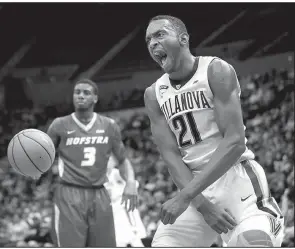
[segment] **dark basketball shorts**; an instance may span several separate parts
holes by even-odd
[[[52,238],[56,246],[61,247],[116,247],[116,243],[115,234],[113,214],[110,198],[106,189],[102,186],[94,188],[86,188],[61,184],[58,184],[55,190],[54,203],[54,211],[52,231]]]

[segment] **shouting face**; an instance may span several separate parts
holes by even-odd
[[[180,34],[176,31],[172,24],[168,20],[162,19],[164,20],[155,20],[150,23],[147,29],[146,34],[146,41],[149,52],[151,56],[161,67],[166,73],[171,73],[176,71],[179,67],[182,53],[186,47],[188,40],[188,36],[186,33]]]

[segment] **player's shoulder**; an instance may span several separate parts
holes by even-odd
[[[145,89],[144,95],[144,99],[147,100],[150,98],[155,99],[156,97],[156,92],[158,87],[163,84],[167,84],[167,80],[169,77],[167,73],[164,74],[162,74],[155,82]]]
[[[117,121],[116,123],[115,119],[108,117],[106,117],[108,122],[112,125],[117,125]]]
[[[145,105],[147,105],[152,102],[157,100],[156,95],[156,82],[154,82],[154,83],[145,89],[144,95],[144,99]]]
[[[164,85],[165,85],[165,86],[170,84],[169,75],[166,73],[165,73],[159,77],[155,82],[154,85],[155,83],[155,88],[159,88]]]
[[[232,65],[224,60],[218,57],[209,57],[212,58],[212,59],[208,66],[208,76],[217,77],[219,77],[230,73],[235,70],[234,69]]]
[[[239,86],[235,70],[233,66],[224,60],[220,59],[221,58],[217,58],[212,61],[208,67],[208,70],[207,75],[209,84],[211,89],[214,96],[223,96],[228,97],[228,93],[229,95],[233,89],[234,91],[236,88],[239,92]]]
[[[116,120],[112,118],[105,115],[96,113],[97,116],[100,121],[106,125],[104,126],[117,126],[117,124]]]
[[[72,114],[68,114],[68,115],[58,117],[59,119],[59,120],[63,121],[67,121],[72,119]]]
[[[66,115],[68,116],[62,116],[54,118],[50,124],[49,125],[48,130],[49,132],[53,130],[57,131],[61,131],[65,126],[65,123],[70,119],[70,115]]]
[[[73,118],[72,119],[72,114],[67,115],[58,117],[57,117],[54,119],[55,123],[60,124],[62,124],[70,122]]]
[[[145,108],[148,114],[149,118],[155,120],[159,118],[159,115],[162,115],[162,113],[160,109],[157,97],[157,95],[156,90],[157,92],[156,86],[156,82],[155,82],[145,90],[144,97]]]
[[[236,73],[234,67],[230,64],[224,60],[217,57],[216,58],[212,60],[208,67],[207,74],[208,81],[211,87],[213,86],[211,85],[218,84],[229,85],[231,81],[230,79],[232,79],[236,77]]]
[[[144,95],[148,97],[151,95],[152,96],[156,96],[156,92],[157,88],[159,88],[160,85],[167,84],[169,83],[169,79],[168,81],[166,80],[170,78],[169,77],[167,73],[162,74],[153,84],[152,84],[148,87],[146,89]]]
[[[107,116],[103,114],[96,113],[97,117],[102,120],[108,123],[115,123],[115,120],[114,119]]]
[[[144,99],[145,101],[152,100],[157,100],[157,96],[158,98],[160,94],[163,89],[167,89],[171,86],[170,85],[169,75],[166,73],[160,77],[151,85],[147,88],[146,89],[144,95]]]
[[[68,116],[60,116],[53,119],[52,124],[57,125],[61,124],[62,123],[70,118],[70,115],[66,115]]]
[[[154,83],[146,88],[144,94],[145,99],[146,97],[150,97],[150,96],[155,94],[156,81],[155,83],[154,81]]]

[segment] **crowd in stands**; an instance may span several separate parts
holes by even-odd
[[[240,79],[242,91],[241,100],[248,143],[248,147],[254,151],[257,160],[265,169],[272,194],[284,212],[286,226],[283,247],[294,247],[294,112],[294,71],[279,70],[273,70],[265,75],[254,75]],[[36,181],[23,177],[12,170],[8,163],[6,156],[6,150],[9,142],[13,135],[24,128],[37,128],[45,131],[49,124],[56,116],[69,114],[68,108],[60,106],[43,110],[28,108],[7,111],[0,115],[0,242],[0,246],[24,246],[32,247],[51,246],[49,230],[51,225],[52,203],[52,193],[57,173],[56,166]],[[176,192],[176,188],[169,175],[166,167],[154,145],[150,130],[148,117],[144,114],[140,113],[127,120],[114,117],[120,125],[124,142],[135,170],[137,179],[140,184],[139,193],[140,203],[138,208],[149,236],[152,237],[159,221],[159,214],[162,203],[173,196]],[[134,97],[134,106],[142,106],[143,96],[137,89],[136,94],[130,95]],[[122,108],[127,100],[122,98],[120,106],[117,99],[115,104]]]

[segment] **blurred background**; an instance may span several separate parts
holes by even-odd
[[[52,202],[52,191],[58,170],[54,167],[36,182],[15,173],[9,165],[6,155],[7,146],[13,135],[25,128],[35,128],[45,131],[55,117],[69,114],[73,110],[71,102],[73,83],[81,77],[89,78],[97,83],[100,91],[100,101],[95,110],[115,119],[121,127],[123,139],[136,172],[136,177],[140,184],[139,192],[140,200],[139,210],[148,235],[144,243],[148,246],[158,224],[161,204],[174,195],[176,188],[171,180],[164,163],[161,159],[151,137],[149,122],[144,110],[143,95],[145,88],[153,83],[162,73],[160,69],[149,57],[144,38],[148,20],[157,14],[167,14],[176,16],[184,21],[190,34],[190,42],[191,50],[194,55],[212,55],[220,57],[233,65],[238,74],[242,90],[242,105],[248,145],[256,153],[256,159],[265,169],[272,194],[282,208],[286,223],[284,247],[294,247],[294,55],[291,43],[291,28],[294,11],[293,4],[265,3],[91,3],[84,4],[74,3],[10,3],[0,3],[0,185],[0,246],[11,247],[19,246],[34,247],[52,246],[49,231],[51,224]],[[212,246],[221,246],[218,241]]]

